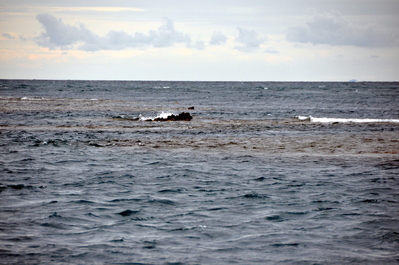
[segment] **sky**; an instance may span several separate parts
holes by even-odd
[[[83,80],[153,80],[196,81],[399,81],[399,0],[191,0],[18,0],[0,0],[0,79],[60,79]]]

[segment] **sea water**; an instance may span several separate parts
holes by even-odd
[[[0,80],[0,264],[398,264],[399,255],[399,82],[199,82]],[[146,121],[150,119],[188,111],[194,118],[190,121]]]

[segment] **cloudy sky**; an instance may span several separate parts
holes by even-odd
[[[45,79],[136,80],[271,81],[347,81],[353,79],[361,81],[399,81],[399,0],[195,0],[53,0],[0,0],[0,78]]]

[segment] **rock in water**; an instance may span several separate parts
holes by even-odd
[[[123,211],[119,213],[118,214],[125,217],[138,213],[140,211],[126,210],[124,211]]]
[[[170,115],[165,118],[158,117],[152,120],[155,121],[190,121],[192,118],[191,114],[187,112],[183,112],[177,115],[172,114]]]

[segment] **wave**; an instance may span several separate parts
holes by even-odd
[[[48,100],[49,100],[49,99],[42,97],[31,97],[25,96],[18,99],[22,100],[35,101]]]
[[[139,120],[144,121],[160,119],[166,119],[170,116],[176,114],[169,112],[163,112],[157,116],[150,116],[146,117],[141,115],[139,116]]]
[[[162,112],[162,113],[156,116],[145,116],[141,115],[141,114],[137,117],[126,115],[117,115],[112,117],[115,119],[129,120],[140,121],[153,121],[163,119],[167,119],[169,116],[174,115],[178,115],[170,112]]]
[[[399,123],[399,119],[376,119],[366,118],[362,119],[358,118],[331,118],[323,117],[319,118],[310,116],[298,116],[294,117],[302,121],[307,121],[319,123],[381,123],[379,122],[386,123]]]
[[[191,114],[186,112],[181,112],[180,114],[176,114],[167,112],[163,112],[157,116],[153,117],[144,117],[140,116],[139,119],[145,121],[190,121],[192,118]]]

